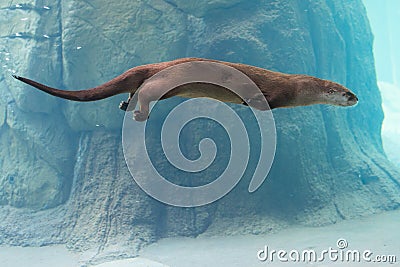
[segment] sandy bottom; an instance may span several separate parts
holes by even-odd
[[[315,228],[290,228],[274,234],[254,236],[253,235],[225,237],[171,238],[164,239],[144,249],[139,258],[111,262],[98,265],[100,267],[185,267],[220,267],[224,266],[235,267],[290,266],[389,266],[400,266],[400,211],[394,211],[357,220],[346,221],[330,226]],[[27,266],[36,267],[45,267],[49,266],[70,267],[80,266],[80,255],[72,253],[62,246],[52,246],[36,248],[0,247],[0,267],[7,267]],[[350,250],[360,252],[361,257],[364,250],[370,250],[372,254],[367,255],[371,260],[375,260],[377,255],[396,255],[396,262],[375,262],[367,263],[363,261],[358,263],[352,262],[340,261],[341,254]],[[289,256],[296,257],[296,252],[290,252],[297,249],[300,255],[306,250],[314,250],[319,258],[323,250],[331,248],[340,252],[332,254],[332,258],[339,257],[336,262],[329,260],[329,252],[325,254],[325,260],[318,262],[302,262],[294,263]],[[273,250],[286,250],[287,254],[282,256],[289,262],[281,262],[275,252],[272,263],[270,257],[264,261],[260,261],[257,255],[260,250],[265,250],[265,246],[268,246],[269,253]],[[348,245],[342,251],[338,247],[336,242],[340,239],[345,239],[340,245]],[[260,257],[265,257],[265,253],[261,253]]]

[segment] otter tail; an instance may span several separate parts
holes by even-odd
[[[83,102],[100,100],[119,94],[123,93],[132,92],[137,86],[132,78],[132,73],[125,73],[99,86],[90,89],[74,91],[71,91],[56,89],[26,78],[14,75],[12,76],[15,78],[38,89],[54,96],[70,100]]]

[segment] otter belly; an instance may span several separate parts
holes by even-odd
[[[224,102],[228,102],[240,104],[244,102],[240,97],[233,92],[223,87],[214,84],[200,83],[192,83],[190,84],[183,85],[174,89],[167,93],[166,97],[178,96],[186,98],[196,98],[203,97],[212,98]]]

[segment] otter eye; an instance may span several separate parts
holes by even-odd
[[[333,94],[335,91],[336,90],[330,89],[328,92],[328,94]]]

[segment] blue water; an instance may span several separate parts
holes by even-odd
[[[397,48],[400,41],[398,31],[395,26],[399,19],[400,6],[398,2],[394,1],[387,1],[380,3],[364,0],[366,6],[368,15],[374,35],[374,57],[376,65],[376,72],[383,99],[383,107],[385,114],[385,119],[383,123],[383,130],[382,134],[385,151],[390,159],[397,165],[400,165],[399,152],[398,154],[400,141],[399,136],[400,130],[398,125],[400,110],[396,99],[400,91],[399,86],[399,56]]]
[[[195,1],[189,0],[97,1],[39,1],[19,4],[0,0],[0,246],[8,247],[17,258],[24,253],[12,250],[22,246],[30,248],[60,246],[70,251],[68,255],[79,267],[139,257],[175,266],[263,266],[268,263],[257,258],[257,251],[270,242],[271,248],[304,249],[339,248],[346,241],[352,249],[372,249],[376,254],[400,256],[396,250],[398,243],[389,233],[398,226],[398,209],[400,205],[400,112],[399,33],[400,3],[395,0],[332,1],[240,0]],[[124,94],[93,102],[74,102],[51,96],[13,79],[12,75],[19,75],[62,90],[80,90],[95,87],[112,79],[130,68],[186,57],[198,57],[245,64],[289,74],[303,74],[336,82],[348,88],[357,95],[360,103],[351,107],[320,105],[260,111],[238,104],[173,97],[156,103],[146,123],[133,122],[133,112],[124,112],[117,107],[129,94]],[[244,84],[249,82],[237,70],[217,69],[204,78],[200,66],[191,81],[198,83],[215,76],[222,83],[228,81],[230,76],[241,77]],[[18,263],[0,252],[0,266]],[[183,78],[169,73],[166,80],[178,83]],[[362,233],[373,228],[376,219],[375,231],[366,239]],[[199,116],[178,125],[189,113]],[[166,124],[169,120],[176,124],[173,134]],[[48,251],[42,250],[43,258],[49,258]],[[334,259],[321,262],[329,267]],[[130,123],[138,123],[128,132]],[[36,257],[33,264],[41,264]]]

